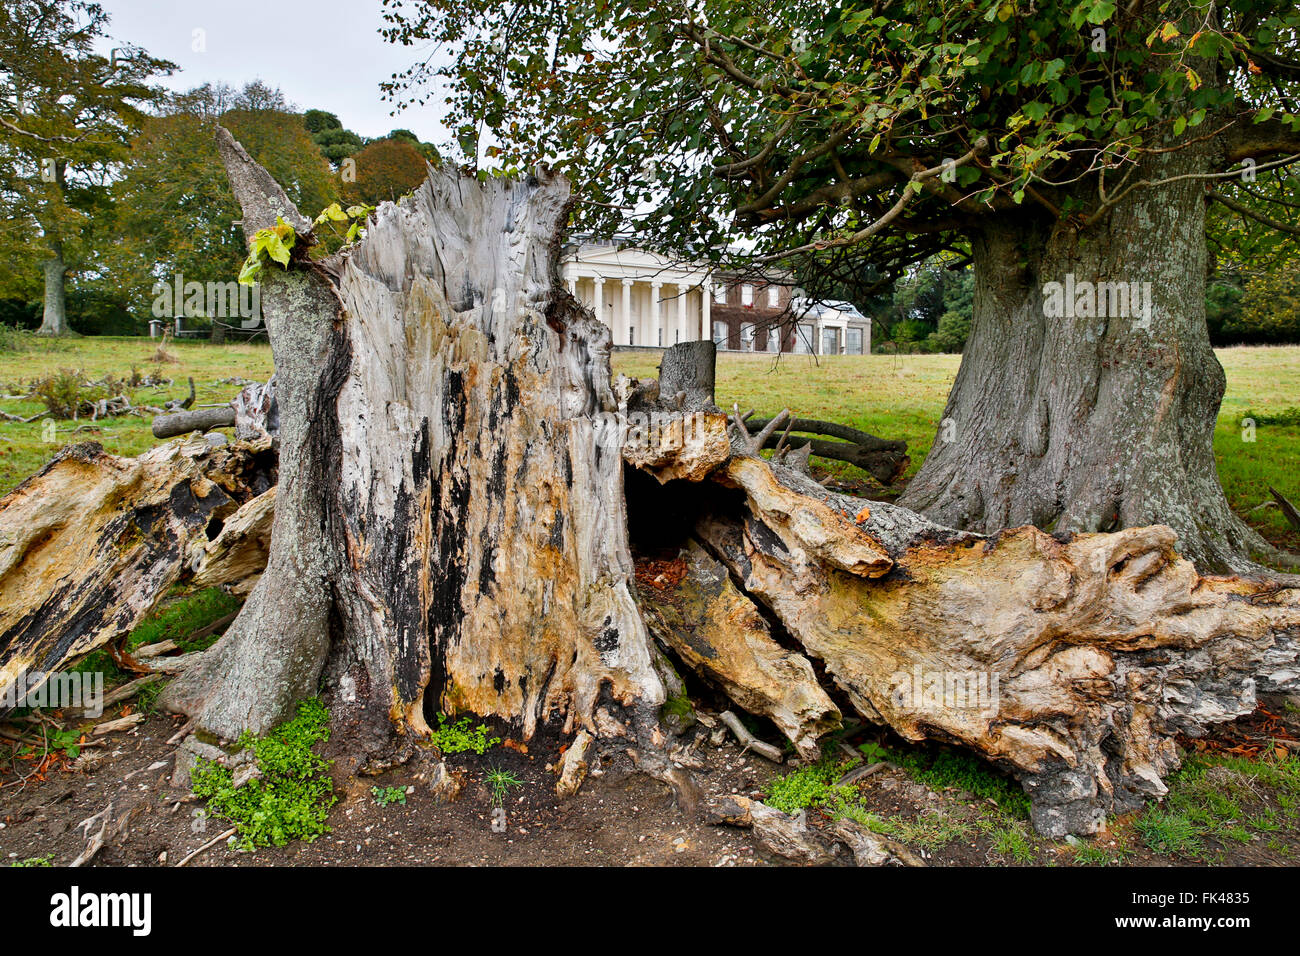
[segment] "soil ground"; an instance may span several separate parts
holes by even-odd
[[[318,840],[244,853],[220,842],[195,858],[189,866],[450,865],[481,866],[544,865],[751,866],[786,863],[766,852],[749,831],[709,825],[677,808],[671,791],[617,755],[595,768],[576,797],[556,799],[554,770],[565,740],[546,736],[522,748],[498,747],[481,756],[465,754],[445,758],[464,785],[457,800],[440,804],[414,766],[400,767],[381,776],[335,780],[338,802],[329,814],[330,831]],[[100,824],[82,825],[113,800],[115,817],[126,816],[127,826],[93,858],[93,866],[171,866],[225,830],[226,821],[204,815],[201,805],[170,785],[176,747],[167,743],[179,727],[177,719],[155,713],[130,731],[109,733],[73,761],[60,754],[33,773],[33,761],[12,760],[0,777],[0,859],[16,865],[33,859],[64,866],[80,854]],[[1154,852],[1136,830],[1137,815],[1111,821],[1110,830],[1090,841],[1043,841],[992,802],[956,786],[925,786],[904,769],[891,767],[868,777],[858,789],[862,806],[891,827],[890,832],[933,865],[1197,864],[1288,865],[1300,854],[1300,837],[1293,800],[1246,783],[1244,804],[1234,810],[1242,825],[1222,826],[1168,852]],[[738,793],[754,797],[788,769],[741,751],[732,740],[699,725],[685,735],[698,741],[686,757],[705,796]],[[1262,721],[1267,733],[1278,734],[1277,720],[1266,710],[1224,727],[1221,735],[1198,743],[1200,751],[1232,751],[1257,738]],[[482,777],[488,767],[507,769],[524,782],[506,798],[507,826],[504,834],[491,831],[492,803]],[[1236,770],[1212,767],[1200,785],[1226,792],[1243,785]],[[378,805],[371,787],[406,788],[406,804]],[[827,822],[814,809],[811,824]]]

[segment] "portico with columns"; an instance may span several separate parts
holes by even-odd
[[[614,346],[668,347],[679,342],[711,338],[710,308],[712,293],[707,270],[688,263],[674,262],[645,249],[619,248],[616,243],[576,242],[566,248],[563,259],[563,277],[571,293],[610,327]]]

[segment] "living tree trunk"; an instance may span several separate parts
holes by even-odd
[[[1161,523],[1177,531],[1179,550],[1205,571],[1249,571],[1255,559],[1286,560],[1232,512],[1217,478],[1212,438],[1226,377],[1210,345],[1205,316],[1205,183],[1189,178],[1156,188],[1137,188],[1094,227],[1082,231],[1074,221],[1036,217],[1028,201],[1020,216],[995,220],[972,240],[976,290],[971,333],[932,450],[899,502],[945,525],[987,533],[1027,524],[1054,531],[1103,531]],[[1213,156],[1209,146],[1197,145],[1154,156],[1131,178],[1155,181],[1209,172]],[[1050,295],[1049,283],[1061,283],[1060,298]]]
[[[38,330],[38,334],[63,335],[68,331],[66,315],[66,264],[64,259],[62,242],[53,239],[49,245],[50,256],[43,262],[44,282],[44,306],[42,323]]]
[[[622,485],[621,432],[609,383],[609,334],[557,282],[558,242],[570,207],[567,182],[549,174],[481,184],[454,171],[439,171],[399,206],[382,204],[357,246],[316,264],[305,259],[311,228],[269,176],[222,130],[219,145],[250,236],[282,216],[299,230],[292,269],[267,268],[262,299],[275,359],[281,470],[268,565],[239,618],[202,663],[167,688],[166,704],[194,716],[197,728],[230,740],[246,729],[262,731],[288,716],[296,701],[326,685],[338,725],[361,762],[397,759],[427,733],[436,712],[466,710],[516,721],[526,739],[545,720],[594,731],[598,717],[651,747],[664,688],[652,664],[650,639],[633,600]]]

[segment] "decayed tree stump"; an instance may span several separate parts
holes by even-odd
[[[544,172],[523,182],[479,182],[440,170],[400,206],[382,205],[361,242],[340,256],[309,264],[298,251],[311,240],[309,225],[264,171],[223,130],[219,143],[249,236],[282,216],[299,230],[294,266],[286,272],[269,267],[262,298],[276,364],[282,474],[268,566],[240,617],[203,662],[168,688],[165,703],[195,716],[198,727],[226,738],[275,724],[325,676],[335,696],[336,720],[353,734],[363,757],[382,758],[425,734],[434,711],[465,709],[518,721],[526,738],[544,720],[595,731],[596,711],[604,706],[636,737],[652,739],[664,691],[651,662],[649,637],[631,594],[619,432],[597,427],[615,407],[609,384],[609,334],[557,283],[556,252],[570,202],[567,182]]]

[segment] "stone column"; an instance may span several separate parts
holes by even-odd
[[[683,335],[688,327],[687,311],[689,286],[683,282],[677,285],[677,314],[676,327],[683,331]]]
[[[707,279],[700,285],[702,300],[702,323],[700,341],[706,341],[712,340],[711,312],[711,304],[714,294],[711,282]]]
[[[660,300],[660,294],[662,287],[662,282],[655,281],[650,284],[650,308],[651,326],[657,337],[662,326],[662,318]],[[665,346],[670,345],[675,343],[665,341]]]
[[[609,325],[610,320],[605,310],[603,292],[604,278],[598,275],[593,277],[593,281],[594,287],[592,309],[597,319]],[[611,336],[615,331],[611,325]]]
[[[635,343],[631,332],[632,325],[631,304],[631,290],[634,280],[626,278],[621,280],[622,292],[620,307],[621,312],[620,321],[622,344],[646,344],[644,343]]]

